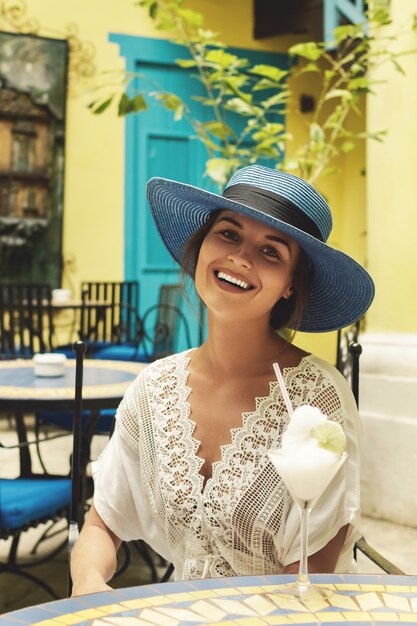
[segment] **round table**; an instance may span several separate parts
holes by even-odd
[[[19,443],[27,442],[27,435],[23,414],[39,411],[70,411],[74,410],[75,390],[75,360],[67,359],[64,375],[56,377],[36,377],[32,360],[14,360],[0,361],[0,411],[14,413]],[[85,359],[83,374],[83,409],[91,411],[92,415],[85,433],[87,444],[91,441],[100,410],[117,408],[127,388],[147,364],[141,363],[104,360]],[[27,476],[31,474],[31,459],[28,447],[21,447],[20,452],[20,467],[21,475]]]
[[[347,575],[323,574],[311,576],[312,582],[330,587],[335,591],[330,600],[314,603],[306,603],[280,595],[279,591],[282,584],[294,580],[296,576],[256,576],[185,581],[126,588],[51,602],[9,613],[0,618],[0,626],[34,625],[39,626],[61,626],[68,624],[83,626],[199,626],[205,624],[253,626],[265,626],[270,624],[327,625],[367,625],[390,626],[394,624],[409,625],[417,623],[417,576],[400,576],[351,574]]]
[[[56,377],[41,377],[35,376],[32,360],[16,360],[0,361],[0,411],[72,410],[74,405],[75,381],[75,360],[67,360],[64,375]],[[142,363],[89,359],[85,359],[84,364],[83,389],[83,407],[87,409],[114,408],[118,406],[128,386],[137,376],[146,364]]]

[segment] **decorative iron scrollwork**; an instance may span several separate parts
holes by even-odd
[[[94,45],[90,42],[83,41],[79,36],[79,27],[74,23],[66,24],[64,32],[42,25],[38,19],[28,16],[27,11],[27,6],[25,0],[0,0],[0,30],[5,30],[21,34],[54,37],[67,40],[69,49],[68,85],[70,90],[73,91],[76,84],[83,80],[88,79],[95,74],[96,68],[94,63],[95,51]]]

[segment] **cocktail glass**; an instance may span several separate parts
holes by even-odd
[[[292,445],[288,450],[278,449],[269,449],[268,456],[279,473],[299,510],[300,516],[301,550],[299,570],[296,581],[285,585],[280,593],[288,594],[304,601],[326,599],[333,595],[331,590],[311,583],[308,572],[307,546],[308,542],[308,525],[310,513],[319,498],[343,464],[348,456],[344,451],[340,457],[329,453],[322,458],[315,455],[310,456],[304,453],[298,454]]]

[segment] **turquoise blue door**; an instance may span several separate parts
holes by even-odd
[[[179,282],[179,269],[164,247],[154,225],[146,200],[146,182],[153,176],[165,177],[218,191],[204,173],[207,154],[203,145],[193,137],[193,131],[186,120],[174,121],[172,114],[150,98],[148,111],[126,117],[125,182],[125,278],[140,280],[140,309],[142,313],[157,302],[160,284]],[[189,93],[198,94],[199,83],[192,75],[175,64],[175,59],[186,56],[180,47],[161,40],[112,34],[109,40],[119,44],[121,54],[126,58],[126,69],[139,74],[135,81],[135,87],[146,92],[160,90],[173,92],[189,102]],[[183,309],[189,324],[193,345],[197,345],[201,336],[199,325],[199,307],[197,298],[192,296],[191,303],[183,302]],[[243,50],[244,55],[253,62],[274,64],[282,68],[287,66],[286,55]],[[202,121],[207,113],[200,104],[194,103],[194,112]],[[177,350],[184,347],[183,333],[179,339]]]

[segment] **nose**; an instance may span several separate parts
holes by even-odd
[[[232,261],[237,267],[251,268],[252,266],[251,254],[246,245],[242,243],[242,244],[237,247],[235,247],[229,252],[227,256],[228,260]]]

